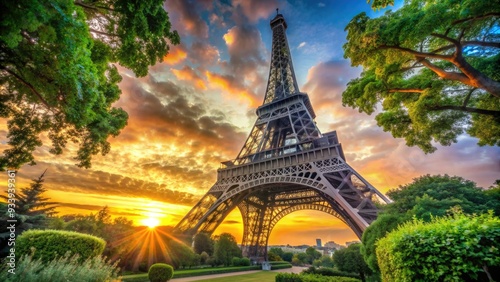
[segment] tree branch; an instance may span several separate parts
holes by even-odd
[[[382,45],[378,48],[385,49],[393,49],[398,50],[414,55],[418,57],[424,57],[436,59],[440,59],[448,61],[451,61],[452,57],[453,56],[447,55],[443,55],[432,53],[419,52],[411,49],[399,46],[383,45]]]
[[[422,64],[431,70],[435,73],[440,77],[444,79],[459,81],[467,85],[474,86],[476,85],[471,85],[471,82],[469,78],[465,75],[461,73],[452,72],[448,72],[443,69],[438,67],[427,60],[422,58],[421,62]]]
[[[30,83],[26,81],[20,76],[19,75],[3,66],[0,66],[0,69],[2,69],[6,71],[8,73],[15,77],[21,82],[25,85],[37,96],[41,103],[45,105],[48,108],[46,109],[51,109],[51,108],[44,98],[42,96]]]
[[[460,46],[460,42],[459,41],[449,37],[448,36],[436,33],[431,33],[432,36],[443,39],[450,42],[456,46]]]
[[[392,88],[394,89],[389,89],[388,92],[391,93],[399,92],[404,93],[422,93],[426,90],[425,89],[411,88],[407,89],[399,88]]]
[[[85,3],[79,1],[75,1],[74,4],[88,9],[95,10],[97,11],[101,9],[103,10],[112,11],[110,12],[115,12],[115,10],[111,8],[102,6],[97,6],[89,5]]]
[[[104,32],[90,28],[89,27],[89,31],[95,33],[111,37],[116,37],[117,35]]]
[[[469,101],[472,94],[477,88],[472,88],[468,93],[464,100],[464,103],[463,101],[462,107],[466,107]]]
[[[78,6],[80,6],[84,8],[95,10],[98,10],[98,8],[94,6],[90,5],[87,4],[79,1],[75,1],[74,4]]]
[[[437,106],[429,107],[430,110],[440,111],[445,110],[454,110],[466,112],[471,113],[475,113],[485,115],[490,115],[496,117],[500,117],[500,111],[490,110],[481,109],[466,107],[462,106],[444,105],[442,106]]]
[[[486,13],[486,14],[475,17],[471,17],[458,20],[455,21],[450,24],[454,25],[465,22],[469,21],[473,21],[482,19],[490,17],[500,17],[500,13],[498,12],[489,12],[491,13]]]

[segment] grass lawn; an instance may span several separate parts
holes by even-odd
[[[188,277],[204,275],[208,275],[220,273],[227,273],[241,271],[257,270],[261,268],[257,266],[247,266],[243,267],[239,266],[240,267],[223,267],[211,268],[189,269],[175,270],[173,278]],[[141,273],[143,274],[122,275],[122,281],[129,282],[142,282],[149,281],[147,273]]]
[[[215,278],[211,279],[199,280],[197,281],[210,282],[232,282],[236,281],[241,282],[273,282],[275,281],[275,277],[278,273],[279,272],[265,271],[255,273],[232,276]]]

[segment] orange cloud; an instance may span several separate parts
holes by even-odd
[[[196,71],[189,67],[190,66],[185,65],[182,69],[178,70],[177,69],[173,69],[171,70],[178,80],[184,80],[190,82],[196,88],[200,90],[206,90],[207,88],[204,81],[196,72]]]
[[[230,98],[232,99],[235,97],[240,100],[246,101],[250,107],[255,108],[261,105],[262,101],[257,96],[235,80],[234,77],[221,75],[207,71],[205,72],[208,81],[210,85],[220,89],[230,94]]]
[[[169,53],[164,57],[164,61],[163,62],[169,65],[174,65],[179,63],[183,61],[187,56],[187,52],[182,45],[178,45],[176,46],[172,46]]]

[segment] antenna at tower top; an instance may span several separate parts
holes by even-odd
[[[278,14],[279,8],[276,8],[277,16],[279,13]]]

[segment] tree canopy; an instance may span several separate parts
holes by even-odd
[[[333,254],[333,263],[338,269],[342,271],[355,273],[359,274],[362,281],[366,281],[366,276],[371,274],[372,272],[371,270],[365,262],[360,252],[361,244],[350,244],[347,248],[335,251]]]
[[[444,216],[458,208],[467,214],[484,213],[491,210],[498,216],[500,215],[500,204],[498,201],[498,191],[494,188],[487,190],[480,188],[473,182],[456,176],[440,175],[426,175],[416,178],[413,182],[406,185],[402,185],[395,189],[390,190],[387,194],[394,202],[382,207],[381,215],[363,232],[361,252],[365,260],[373,271],[379,271],[376,255],[376,247],[377,241],[385,236],[391,231],[397,228],[401,224],[415,218],[428,222],[434,217]]]
[[[227,266],[231,265],[233,257],[237,257],[242,258],[242,251],[238,246],[236,240],[234,236],[228,233],[223,233],[215,237],[214,256],[216,260],[219,264],[224,264],[222,265]]]
[[[348,42],[344,45],[345,57],[350,59],[353,66],[363,66],[363,71],[360,77],[350,81],[346,90],[343,94],[343,104],[369,114],[378,110],[381,103],[381,111],[376,117],[377,123],[386,131],[390,131],[394,137],[405,138],[407,145],[420,147],[426,153],[432,152],[436,149],[431,142],[449,145],[457,140],[457,136],[465,132],[479,139],[479,145],[500,145],[500,0],[465,1],[451,0],[436,1],[418,0],[407,0],[403,7],[396,11],[390,11],[377,18],[370,18],[364,13],[355,16],[346,27]],[[373,7],[384,7],[389,1],[373,1]]]
[[[90,167],[92,155],[109,153],[110,147],[108,138],[119,134],[126,124],[128,115],[122,109],[111,107],[112,103],[118,100],[121,92],[117,85],[121,78],[114,63],[129,68],[138,76],[146,75],[149,66],[161,61],[168,52],[170,44],[179,44],[179,37],[176,31],[172,31],[168,16],[163,7],[163,0],[128,1],[124,0],[73,1],[67,0],[57,0],[47,1],[30,0],[26,1],[1,1],[0,6],[1,25],[0,34],[0,117],[7,119],[9,146],[0,159],[0,169],[17,168],[26,163],[35,164],[33,151],[48,139],[51,143],[50,153],[61,154],[69,141],[79,144],[76,159],[81,167]]]

